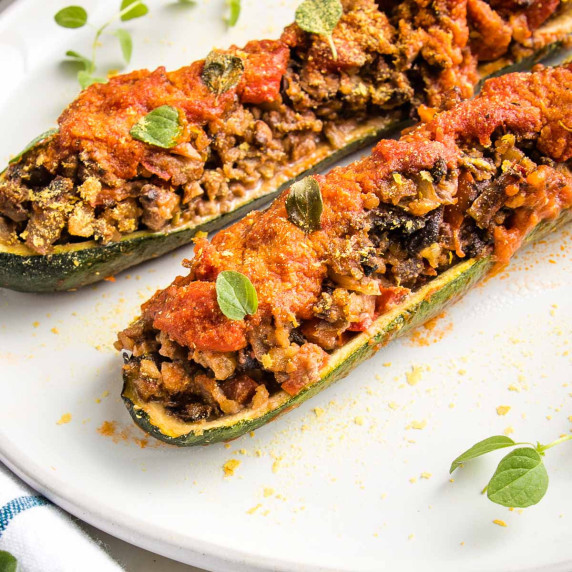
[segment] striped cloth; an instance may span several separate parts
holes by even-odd
[[[10,553],[17,561],[17,572],[119,572],[123,569],[110,558],[108,554],[79,528],[66,514],[20,481],[0,462],[0,572],[12,571],[13,567],[6,563],[12,559],[2,552]]]

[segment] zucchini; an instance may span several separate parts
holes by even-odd
[[[221,228],[273,199],[298,179],[331,166],[344,157],[376,141],[386,134],[402,127],[409,123],[388,118],[376,118],[356,128],[347,138],[343,147],[334,151],[326,144],[319,146],[312,155],[291,166],[287,173],[282,173],[267,181],[257,189],[256,194],[237,201],[229,212],[207,216],[200,221],[156,232],[148,231],[139,231],[126,235],[119,241],[103,245],[93,240],[56,246],[53,253],[46,255],[37,254],[23,244],[13,245],[0,245],[0,287],[26,292],[47,292],[73,290],[96,282],[145,261],[162,255],[178,247],[190,243],[198,231],[210,232]],[[43,139],[41,144],[45,145],[50,139]]]
[[[178,446],[205,445],[218,442],[232,440],[258,428],[299,405],[347,374],[363,361],[369,358],[391,340],[404,334],[440,313],[447,304],[457,299],[488,274],[496,263],[490,256],[480,259],[471,259],[458,264],[424,286],[391,311],[379,317],[367,331],[358,335],[346,345],[333,353],[317,381],[305,387],[293,397],[282,390],[270,398],[265,408],[257,410],[247,409],[233,415],[223,417],[216,420],[185,423],[170,415],[163,406],[155,402],[146,403],[138,399],[128,375],[124,373],[123,399],[135,423],[145,431],[161,441]],[[567,209],[555,220],[542,222],[527,237],[527,242],[540,237],[572,220],[572,209]]]
[[[53,253],[46,255],[37,254],[24,245],[0,245],[0,287],[27,292],[47,292],[73,290],[93,283],[145,261],[162,255],[180,246],[190,243],[197,232],[216,230],[241,217],[247,212],[268,202],[298,179],[329,166],[353,152],[365,147],[391,132],[395,132],[411,122],[403,120],[403,113],[394,113],[384,117],[372,118],[349,133],[341,148],[334,150],[327,144],[319,145],[314,153],[288,168],[259,187],[253,195],[235,202],[228,212],[208,216],[181,226],[173,226],[158,232],[138,231],[125,236],[119,241],[103,245],[93,240],[56,246]],[[566,6],[561,13],[534,33],[539,39],[533,55],[516,62],[506,58],[481,66],[479,73],[482,79],[524,67],[529,68],[534,64],[561,51],[564,47],[564,39],[572,33],[571,9]],[[38,145],[43,145],[50,139],[40,136],[14,160],[19,161]]]

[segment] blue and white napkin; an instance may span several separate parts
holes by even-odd
[[[123,569],[97,544],[74,523],[69,516],[16,478],[4,465],[0,463],[0,552],[4,551],[10,553],[17,561],[17,572],[119,572]],[[0,557],[0,572],[4,572],[2,562]]]

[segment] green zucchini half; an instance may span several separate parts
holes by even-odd
[[[139,231],[126,235],[119,241],[103,245],[93,240],[56,246],[53,253],[46,255],[37,254],[23,244],[13,245],[0,245],[0,287],[27,292],[47,292],[71,290],[96,282],[145,261],[162,255],[180,246],[190,243],[197,232],[217,230],[268,202],[298,179],[330,166],[349,154],[377,141],[385,135],[403,127],[408,123],[392,116],[370,119],[352,131],[341,148],[333,151],[328,144],[319,145],[314,153],[289,167],[257,188],[255,192],[242,199],[237,199],[227,213],[204,216],[201,221],[164,229],[158,232]],[[40,145],[45,145],[50,139],[43,139]]]
[[[135,423],[145,431],[157,439],[176,446],[204,445],[231,440],[256,429],[299,405],[336,381],[344,377],[359,364],[370,357],[394,338],[401,336],[440,313],[445,306],[460,297],[476,283],[488,274],[495,264],[491,256],[480,259],[471,259],[458,264],[424,286],[391,311],[379,317],[368,330],[358,335],[347,344],[333,353],[317,381],[303,388],[297,395],[293,396],[281,391],[270,398],[266,406],[258,410],[249,409],[211,421],[184,423],[168,413],[163,406],[155,402],[142,402],[138,397],[128,376],[124,373],[123,399]],[[537,238],[572,220],[572,209],[567,209],[555,220],[542,222],[527,236],[527,242]]]
[[[22,244],[14,245],[0,245],[0,287],[27,292],[47,292],[73,290],[101,280],[147,260],[160,256],[180,246],[190,243],[197,232],[216,230],[239,218],[248,212],[267,203],[298,179],[330,166],[346,156],[408,125],[410,121],[404,121],[403,112],[395,111],[381,117],[372,118],[349,133],[341,148],[334,150],[327,144],[322,144],[309,156],[283,170],[276,176],[268,180],[245,198],[236,200],[228,212],[212,215],[185,225],[168,227],[158,232],[138,231],[125,236],[119,241],[103,245],[93,240],[56,246],[53,253],[46,255],[37,254]],[[487,78],[509,72],[528,69],[534,64],[555,56],[565,48],[566,39],[572,36],[572,7],[565,6],[558,15],[535,32],[538,47],[532,55],[516,62],[505,59],[483,65],[480,70],[481,82]],[[35,147],[34,143],[16,158],[19,160]],[[49,139],[40,137],[35,145],[44,145]]]

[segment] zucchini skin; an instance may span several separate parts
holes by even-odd
[[[336,381],[346,376],[362,362],[368,359],[393,339],[401,336],[439,314],[444,307],[460,298],[491,271],[495,264],[493,257],[467,260],[453,267],[426,285],[404,302],[374,322],[375,333],[369,336],[366,331],[347,344],[350,349],[342,348],[333,354],[319,380],[301,390],[297,395],[283,399],[278,406],[257,416],[241,418],[241,413],[233,416],[233,423],[203,429],[200,423],[185,424],[190,428],[187,433],[175,436],[152,419],[144,404],[139,404],[130,385],[130,381],[125,374],[122,398],[135,423],[147,433],[166,443],[181,447],[204,445],[233,440],[262,426],[299,405]],[[526,243],[540,238],[572,220],[572,208],[562,212],[557,219],[540,223],[526,238]],[[170,414],[163,410],[159,416],[167,420]]]
[[[92,241],[77,244],[77,248],[56,247],[55,252],[47,255],[33,254],[20,254],[0,245],[0,287],[25,292],[43,293],[74,290],[99,281],[143,262],[162,255],[179,247],[190,243],[198,231],[208,232],[217,230],[269,202],[299,179],[331,166],[346,156],[375,142],[382,137],[405,127],[411,122],[398,120],[386,126],[369,129],[307,169],[281,184],[274,190],[257,198],[249,200],[229,212],[214,216],[203,223],[160,232],[139,232],[118,242],[102,245]]]

